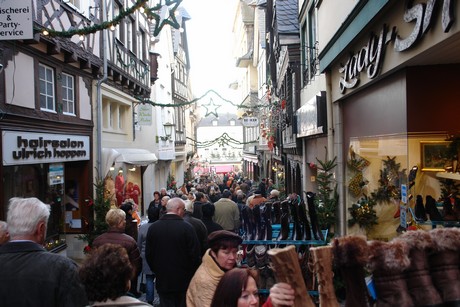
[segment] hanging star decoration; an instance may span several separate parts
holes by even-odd
[[[217,109],[220,107],[221,107],[221,105],[215,104],[212,98],[210,98],[210,100],[208,104],[204,104],[203,106],[206,110],[205,118],[206,117],[210,116],[208,115],[213,115],[216,117],[218,117]]]
[[[168,24],[174,28],[179,30],[180,26],[177,20],[176,15],[176,10],[182,1],[183,0],[166,0],[164,6],[162,0],[158,4],[148,10],[150,14],[154,11],[160,12],[157,14],[151,14],[155,20],[155,28],[153,34],[155,37],[159,34],[164,26]]]

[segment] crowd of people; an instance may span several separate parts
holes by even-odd
[[[108,211],[105,218],[109,229],[94,240],[91,253],[79,268],[71,259],[47,252],[42,246],[46,236],[46,228],[51,208],[36,198],[14,198],[10,200],[6,223],[0,223],[0,283],[0,300],[7,306],[140,306],[144,305],[205,307],[210,306],[260,306],[257,284],[257,273],[242,262],[241,244],[243,240],[241,233],[242,216],[240,211],[246,206],[254,206],[280,194],[271,187],[269,180],[263,180],[256,189],[251,183],[230,177],[219,185],[212,181],[186,185],[172,194],[164,189],[154,193],[154,198],[147,210],[148,223],[141,223],[135,216],[136,209],[132,203],[124,203],[118,208],[113,208]],[[294,290],[287,284],[279,283],[273,285],[264,306],[292,306],[294,301]],[[143,285],[146,302],[139,301],[140,294],[139,284]]]

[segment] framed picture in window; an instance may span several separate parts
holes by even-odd
[[[420,142],[421,146],[421,171],[433,171],[440,172],[452,167],[452,158],[449,144],[452,142],[446,141],[424,141]]]

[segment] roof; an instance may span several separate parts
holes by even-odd
[[[276,0],[276,20],[278,27],[278,32],[281,36],[281,34],[299,34],[298,7],[298,0]]]

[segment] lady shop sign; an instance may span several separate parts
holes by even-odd
[[[450,0],[436,1],[438,0],[429,0],[425,4],[419,3],[413,6],[413,1],[408,1],[404,17],[404,21],[408,23],[413,22],[414,24],[413,30],[409,36],[405,38],[398,37],[396,26],[389,30],[389,26],[384,24],[382,30],[378,36],[372,33],[367,44],[356,53],[351,55],[346,63],[341,65],[339,72],[341,75],[339,83],[340,92],[343,94],[347,89],[351,89],[355,87],[359,84],[359,77],[361,72],[366,71],[369,79],[372,79],[379,75],[386,48],[389,42],[394,41],[394,50],[398,52],[408,50],[426,34],[435,19],[434,13],[436,10],[437,6],[441,6],[441,22],[444,33],[448,33],[454,21],[454,1]]]

